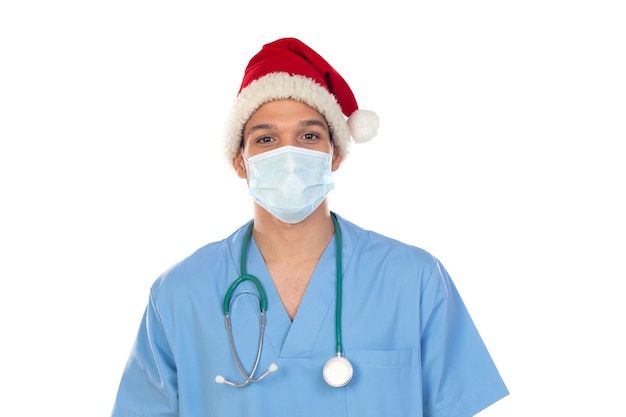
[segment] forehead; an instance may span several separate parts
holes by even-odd
[[[260,106],[251,116],[247,122],[245,128],[246,129],[251,125],[257,123],[266,123],[271,120],[278,122],[298,122],[307,119],[316,119],[322,121],[324,126],[329,127],[325,117],[315,109],[307,104],[296,100],[288,99],[284,99],[267,102]]]

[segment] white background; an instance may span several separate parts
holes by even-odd
[[[362,226],[423,247],[442,260],[458,286],[512,394],[483,412],[480,416],[626,416],[624,341],[625,217],[626,15],[617,1],[522,1],[328,2],[258,1],[254,2],[122,1],[6,1],[0,5],[0,270],[0,349],[3,415],[108,416],[152,281],[165,269],[203,244],[226,236],[250,218],[253,209],[245,185],[222,159],[220,136],[229,105],[236,95],[246,63],[265,43],[286,36],[297,36],[321,53],[350,83],[362,108],[378,111],[382,125],[375,141],[355,147],[336,177],[336,189],[329,196],[333,210]]]

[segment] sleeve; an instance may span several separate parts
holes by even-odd
[[[424,417],[470,417],[507,395],[508,391],[461,298],[455,286],[444,267],[437,261],[422,293],[422,354]]]
[[[111,417],[173,417],[178,416],[178,402],[176,366],[156,303],[153,290],[150,295],[149,302],[144,313],[136,339],[122,376]]]

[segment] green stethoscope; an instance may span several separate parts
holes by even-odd
[[[274,362],[268,369],[258,377],[254,376],[258,366],[261,354],[265,324],[265,314],[267,307],[267,299],[266,294],[258,278],[247,273],[247,253],[253,229],[253,222],[247,230],[242,247],[241,258],[241,275],[230,286],[225,295],[223,303],[223,310],[232,354],[238,368],[245,379],[240,383],[235,383],[227,380],[221,375],[216,376],[215,381],[220,384],[224,383],[236,387],[242,387],[252,382],[258,382],[279,368]],[[230,321],[230,308],[235,290],[243,281],[251,281],[257,289],[260,307],[260,329],[255,362],[250,373],[246,372],[241,363],[234,343]],[[336,355],[328,360],[323,367],[323,377],[328,384],[333,387],[342,387],[349,383],[353,374],[353,367],[349,360],[342,356],[341,323],[342,291],[342,243],[341,232],[334,212],[331,216],[334,225],[336,249],[336,302],[335,321]]]

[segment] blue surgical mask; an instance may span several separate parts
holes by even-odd
[[[248,176],[249,193],[257,203],[283,222],[294,224],[300,222],[306,218],[322,203],[329,191],[334,188],[334,182],[332,174],[332,153],[311,150],[293,146],[284,146],[277,149],[265,152],[246,160],[246,165]]]

